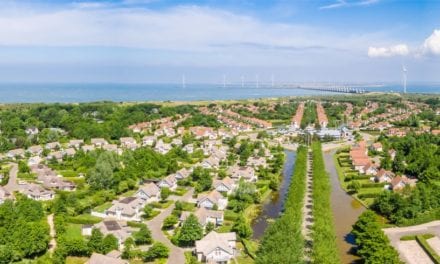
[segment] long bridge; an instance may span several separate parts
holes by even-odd
[[[286,85],[286,86],[282,88],[293,88],[307,90],[321,91],[339,93],[361,94],[369,93],[370,92],[362,88],[351,87],[343,86],[338,87],[334,86],[335,87],[317,86],[299,86],[301,85],[296,86]]]

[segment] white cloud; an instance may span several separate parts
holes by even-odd
[[[332,9],[344,7],[359,6],[368,6],[379,2],[379,0],[368,0],[354,1],[340,0],[336,0],[336,2],[335,3],[323,6],[322,6],[318,9]]]
[[[422,48],[423,54],[440,55],[440,29],[438,30],[434,30],[434,31],[424,42]]]
[[[405,56],[409,54],[409,49],[407,45],[405,44],[400,44],[396,45],[387,47],[369,47],[368,52],[368,56],[373,58],[378,57],[386,57],[401,56]]]

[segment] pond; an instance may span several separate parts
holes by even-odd
[[[271,193],[270,197],[265,201],[258,216],[254,220],[252,223],[253,235],[252,239],[260,239],[269,224],[273,219],[277,218],[282,211],[284,206],[285,199],[289,188],[296,158],[296,152],[288,150],[285,151],[286,156],[285,163],[284,162],[281,184],[279,191]]]

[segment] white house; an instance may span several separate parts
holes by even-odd
[[[154,136],[144,136],[142,140],[142,145],[145,146],[153,146],[155,141],[156,141],[156,137]]]
[[[215,226],[219,226],[223,224],[224,218],[224,213],[225,212],[221,211],[212,210],[201,207],[194,212],[194,214],[204,229],[208,223],[211,223],[215,225]],[[180,219],[179,219],[181,223],[187,219],[187,218],[191,213],[192,212],[183,211],[181,215]]]
[[[257,177],[253,168],[248,166],[240,166],[236,165],[234,166],[229,168],[228,172],[231,178],[237,181],[241,179],[242,177],[245,181],[250,182],[255,182],[257,181]]]
[[[224,179],[220,180],[214,180],[213,185],[214,188],[219,192],[223,192],[228,194],[228,195],[232,193],[235,190],[236,186],[235,182],[229,177],[225,177]]]
[[[213,209],[216,205],[218,210],[224,210],[226,207],[228,203],[228,199],[221,194],[221,193],[216,190],[212,190],[209,194],[200,194],[197,199],[197,206],[199,207],[203,207],[209,209]]]
[[[159,180],[158,186],[161,188],[169,188],[171,190],[175,190],[177,187],[177,180],[174,174],[172,174],[167,176],[160,181]]]
[[[113,201],[111,207],[104,212],[109,217],[114,218],[118,220],[133,221],[141,221],[142,210],[145,204],[145,200],[137,197],[127,197],[121,199],[117,201]]]
[[[160,190],[158,186],[156,184],[152,183],[147,183],[149,184],[144,185],[141,187],[139,189],[136,193],[136,197],[138,197],[144,200],[148,203],[156,201],[159,201],[160,197]]]
[[[198,261],[206,263],[216,263],[221,264],[228,263],[235,256],[236,246],[236,235],[234,232],[226,233],[219,233],[212,231],[200,240],[196,242],[195,253],[197,257]]]

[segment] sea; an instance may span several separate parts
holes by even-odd
[[[212,84],[188,84],[184,87],[180,84],[143,84],[99,83],[10,83],[0,83],[0,103],[52,103],[56,102],[63,103],[107,101],[120,102],[163,101],[191,101],[247,99],[268,98],[296,96],[321,95],[336,95],[337,93],[312,90],[306,90],[293,87],[289,88],[282,86],[261,85],[257,87],[254,85],[225,85],[227,86]],[[414,93],[435,94],[440,96],[440,84],[409,84],[407,87],[407,93]],[[367,91],[376,92],[402,92],[402,86],[398,84],[374,85],[357,85],[356,86]]]

